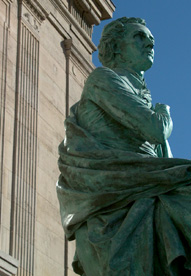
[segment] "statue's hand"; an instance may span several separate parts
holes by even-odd
[[[170,115],[170,106],[164,104],[158,103],[155,105],[155,112],[159,114],[163,114],[168,113],[166,114]]]

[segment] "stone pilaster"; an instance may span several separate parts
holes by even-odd
[[[1,223],[2,205],[2,193],[3,184],[4,162],[4,150],[5,128],[5,111],[6,103],[7,81],[7,63],[8,55],[7,57],[8,42],[9,36],[10,20],[11,0],[4,0],[0,2],[0,23],[2,27],[0,29],[0,38],[1,36],[0,45],[0,85],[0,138],[0,221]]]
[[[36,207],[36,187],[37,153],[37,136],[38,114],[38,94],[39,72],[39,35],[41,23],[45,19],[45,15],[35,1],[24,0],[26,1],[19,1],[18,6],[19,15],[18,18],[18,29],[17,68],[16,85],[15,108],[15,123],[14,136],[13,159],[12,195],[11,216],[10,253],[13,257],[19,260],[18,275],[34,275],[35,231]]]

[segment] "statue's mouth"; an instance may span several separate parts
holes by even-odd
[[[147,55],[152,57],[153,59],[154,55],[152,50],[148,50],[150,51],[146,51]]]

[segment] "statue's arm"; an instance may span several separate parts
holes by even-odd
[[[131,89],[126,85],[116,73],[109,69],[105,68],[98,68],[90,77],[88,81],[86,89],[84,90],[86,94],[85,97],[87,97],[101,108],[114,119],[121,124],[129,128],[132,128],[139,135],[144,139],[148,141],[153,144],[164,143],[166,139],[170,136],[172,129],[172,121],[170,115],[170,111],[168,106],[160,104],[157,105],[155,110],[151,110],[140,97],[132,93]]]

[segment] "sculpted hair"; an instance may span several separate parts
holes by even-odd
[[[126,29],[126,25],[130,23],[136,23],[141,24],[145,26],[146,24],[145,20],[138,18],[130,17],[132,18],[122,17],[106,25],[103,30],[99,45],[98,46],[99,55],[99,59],[103,66],[111,68],[115,68],[115,54],[116,46],[119,42],[120,40],[124,38]]]

